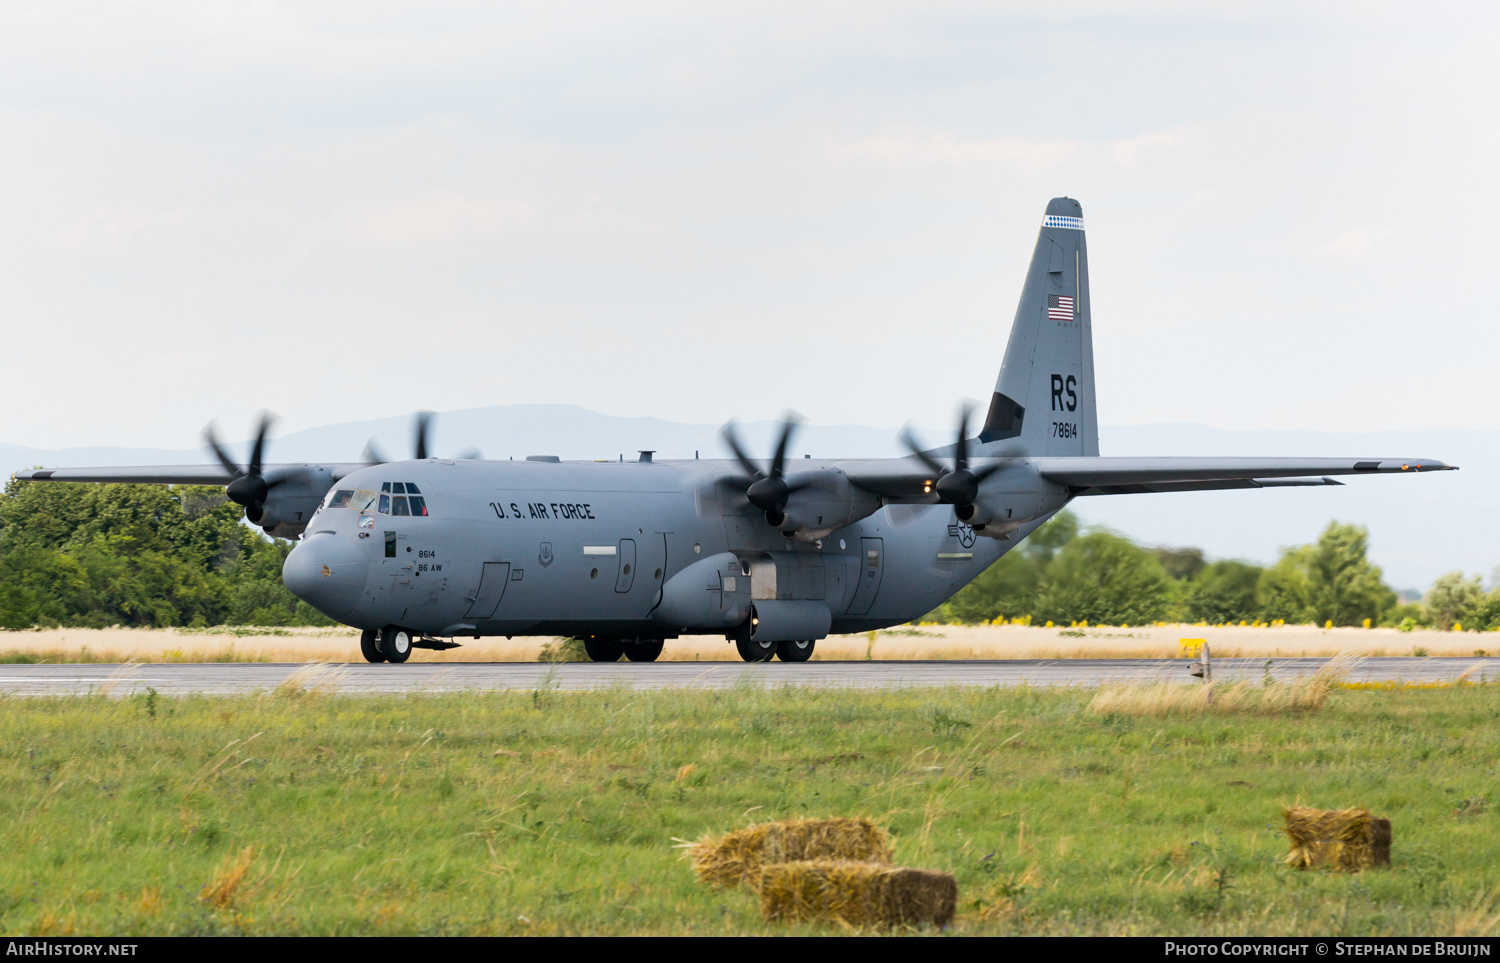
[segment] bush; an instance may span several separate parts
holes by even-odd
[[[1087,620],[1096,624],[1142,624],[1165,618],[1173,600],[1172,582],[1155,554],[1112,532],[1095,531],[1071,540],[1055,557],[1039,590],[1033,617],[1036,621],[1047,620],[1063,623]]]
[[[1228,622],[1253,621],[1259,617],[1261,607],[1257,601],[1257,588],[1264,568],[1249,563],[1235,560],[1221,560],[1207,565],[1186,587],[1185,606],[1188,621],[1203,621],[1213,624]]]

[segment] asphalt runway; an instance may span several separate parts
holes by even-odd
[[[347,694],[375,694],[471,691],[591,690],[606,688],[726,688],[741,684],[876,688],[935,686],[1096,686],[1109,683],[1161,681],[1192,683],[1187,660],[1116,660],[875,661],[746,664],[737,662],[583,663],[545,664],[538,663],[276,664],[261,663],[0,665],[0,694],[17,696],[108,695],[120,697],[153,689],[164,695],[246,694],[275,689],[296,672],[304,683]],[[1500,659],[1395,657],[1365,659],[1348,672],[1349,681],[1440,682],[1454,680],[1465,674],[1478,683],[1500,677]],[[1215,680],[1292,680],[1313,674],[1330,660],[1322,658],[1214,660]]]

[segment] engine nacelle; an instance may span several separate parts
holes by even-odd
[[[274,537],[294,539],[305,530],[334,481],[330,471],[320,466],[306,466],[267,472],[264,477],[269,489],[259,517],[249,520]]]
[[[844,472],[830,469],[815,469],[811,471],[788,473],[786,481],[798,487],[792,493],[780,518],[766,516],[768,524],[805,542],[811,542],[828,536],[831,532],[875,513],[882,506],[879,497],[853,486]]]

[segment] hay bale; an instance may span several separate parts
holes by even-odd
[[[760,872],[761,916],[767,920],[799,920],[833,922],[856,927],[916,926],[924,922],[940,929],[953,919],[957,897],[957,886],[953,874],[876,863],[841,860],[810,860],[765,865]]]
[[[753,888],[757,885],[761,867],[768,864],[821,859],[867,861],[887,865],[891,859],[889,834],[868,819],[832,818],[781,821],[756,825],[719,836],[707,836],[688,848],[688,855],[700,881],[721,888],[745,883]]]
[[[1390,865],[1391,825],[1390,820],[1376,817],[1367,809],[1321,810],[1296,806],[1284,808],[1286,831],[1291,848],[1285,862],[1300,869],[1323,866],[1354,873],[1373,866]]]

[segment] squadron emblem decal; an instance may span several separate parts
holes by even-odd
[[[550,566],[554,560],[554,556],[552,546],[550,542],[541,542],[539,550],[538,561],[544,568]]]

